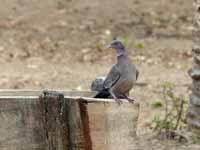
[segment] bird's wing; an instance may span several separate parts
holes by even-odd
[[[114,65],[108,74],[104,82],[103,87],[104,89],[108,89],[115,85],[120,78],[120,73],[118,68],[117,65]]]
[[[137,80],[139,76],[139,72],[137,68],[136,70],[136,80]]]

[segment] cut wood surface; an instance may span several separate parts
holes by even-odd
[[[39,90],[23,89],[14,90],[8,89],[0,89],[0,96],[37,96],[37,97],[43,93],[43,90]],[[74,91],[58,90],[48,89],[48,91],[54,91],[62,93],[66,96],[70,96],[74,97],[72,96],[87,97],[93,97],[96,93],[97,92],[89,91]]]
[[[54,95],[48,97],[42,96],[38,96],[43,93],[41,91],[21,90],[16,91],[14,90],[1,90],[0,93],[0,149],[3,150],[73,150],[85,149],[101,150],[108,150],[135,149],[134,141],[136,140],[136,132],[139,109],[139,104],[137,103],[131,104],[124,100],[123,104],[119,106],[113,99],[99,99],[89,98],[95,93],[91,92],[74,92],[62,91],[64,95],[63,99]],[[7,96],[6,93],[10,93]]]

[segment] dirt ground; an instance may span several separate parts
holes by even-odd
[[[176,95],[182,94],[187,99],[190,92],[189,86],[192,82],[187,73],[192,63],[192,55],[191,51],[192,43],[192,23],[193,11],[192,2],[187,0],[109,0],[50,0],[46,1],[36,0],[2,0],[0,7],[0,87],[3,89],[55,89],[78,90],[90,90],[90,86],[95,77],[105,75],[111,66],[115,61],[115,52],[111,50],[105,49],[105,45],[109,43],[113,38],[117,37],[125,42],[131,58],[138,68],[140,72],[139,83],[145,83],[145,86],[136,86],[131,94],[141,103],[141,106],[138,131],[139,139],[138,145],[140,150],[159,149],[182,150],[186,149],[197,150],[200,146],[193,144],[181,144],[174,141],[160,141],[145,135],[151,135],[148,125],[151,120],[154,113],[150,105],[155,99],[160,99],[161,86],[164,81],[168,81],[173,82],[176,86]]]

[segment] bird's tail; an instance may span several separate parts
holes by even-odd
[[[98,93],[94,98],[110,98],[111,96],[111,95],[108,89],[104,89]]]

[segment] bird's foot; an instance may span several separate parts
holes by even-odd
[[[111,90],[110,92],[111,95],[115,100],[120,106],[122,103],[122,102]]]
[[[115,102],[116,100],[117,104],[121,105],[122,103],[122,101],[120,99],[116,98],[115,97]]]
[[[127,99],[130,103],[134,103],[135,100],[131,98],[127,98]]]
[[[125,95],[125,99],[127,99],[130,103],[134,103],[135,99],[133,98],[131,98]]]

